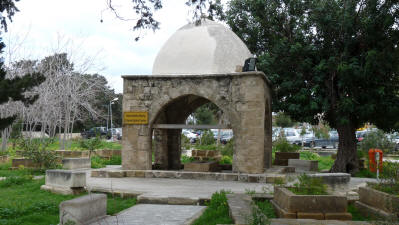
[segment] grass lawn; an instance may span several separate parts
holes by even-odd
[[[229,216],[229,210],[227,202],[226,192],[222,191],[221,192],[217,192],[213,194],[207,208],[203,214],[195,221],[194,221],[193,225],[206,225],[227,224],[232,224],[233,222],[231,218]]]
[[[74,198],[78,196],[53,194],[46,191],[40,190],[40,186],[44,184],[44,179],[39,180],[24,180],[22,184],[11,183],[9,182],[5,186],[6,180],[0,181],[0,225],[41,225],[58,224],[59,220],[59,207],[60,202]],[[122,199],[118,197],[112,198],[108,195],[107,208],[107,214],[111,215],[136,204],[136,199]]]
[[[30,170],[26,169],[18,170],[9,170],[9,169],[11,166],[11,162],[6,163],[0,164],[0,177],[20,176],[32,175],[35,176],[39,175],[43,175],[46,173],[42,170]]]

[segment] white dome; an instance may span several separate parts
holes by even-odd
[[[201,25],[189,24],[184,26],[175,32],[162,47],[157,56],[153,65],[152,75],[167,74],[173,75],[180,74],[214,74],[231,73],[235,72],[237,66],[243,66],[246,59],[252,56],[249,50],[239,37],[226,27],[216,22],[206,19],[201,21]]]

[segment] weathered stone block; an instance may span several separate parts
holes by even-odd
[[[168,197],[168,201],[167,204],[172,205],[197,205],[198,203],[198,198],[194,198],[186,197],[187,198],[181,197]]]
[[[296,195],[287,189],[282,187],[275,187],[273,203],[275,208],[280,211],[279,214],[283,215],[294,216],[288,213],[295,213],[297,216],[297,218],[320,219],[324,219],[326,213],[332,213],[328,216],[332,217],[335,215],[342,214],[346,218],[350,216],[350,214],[347,214],[347,202],[346,197],[341,196],[327,195]]]
[[[66,169],[72,170],[75,169],[87,169],[91,168],[91,162],[90,158],[66,158],[62,159],[63,168]]]
[[[115,170],[111,171],[107,171],[109,179],[110,178],[121,178],[126,177],[126,175],[125,171]]]
[[[347,173],[318,173],[314,174],[309,174],[309,177],[320,178],[323,180],[323,183],[334,186],[335,185],[345,184],[349,183],[351,175]]]
[[[369,187],[360,187],[359,190],[359,198],[361,202],[368,205],[384,211],[388,213],[390,213],[399,212],[399,197],[382,192]]]
[[[236,181],[238,180],[238,176],[239,175],[235,174],[224,173],[223,176],[223,180],[228,181]]]
[[[86,185],[86,173],[83,171],[61,170],[46,170],[46,177],[45,179],[46,185],[53,186],[58,186],[62,187],[71,188],[85,187]]]
[[[253,183],[258,183],[259,181],[259,175],[248,175],[248,182]]]
[[[348,221],[352,220],[352,215],[349,213],[325,213],[324,216],[325,216],[325,220],[350,220]]]
[[[91,173],[91,177],[97,177],[106,178],[108,175],[107,171],[103,170],[92,170]]]
[[[60,210],[59,209],[60,224],[62,225],[71,223],[78,225],[90,224],[105,217],[107,208],[107,196],[104,194],[91,194],[84,196],[66,201],[61,202],[59,206]]]
[[[215,172],[219,171],[219,166],[218,162],[193,162],[189,163],[185,163],[184,165],[184,169],[185,171],[202,172]]]
[[[293,159],[289,159],[288,162],[288,166],[291,166],[296,168],[296,170],[309,171],[318,171],[318,161],[316,160],[307,160]]]
[[[168,202],[169,198],[167,197],[155,196],[151,196],[139,195],[137,199],[137,203],[144,204],[168,204]]]
[[[39,168],[40,166],[36,163],[34,163],[32,159],[20,158],[16,158],[12,159],[12,168],[18,168],[22,167],[27,168]]]
[[[309,219],[324,220],[325,218],[324,219],[324,214],[322,213],[312,213],[298,212],[297,214],[297,218],[300,219]]]

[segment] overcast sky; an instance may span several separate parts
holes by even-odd
[[[135,21],[120,21],[107,9],[106,0],[22,0],[16,4],[20,11],[13,17],[13,22],[9,24],[9,32],[3,37],[8,48],[6,52],[6,61],[11,61],[23,59],[39,59],[57,52],[66,52],[70,54],[71,59],[78,71],[93,73],[97,72],[106,77],[110,85],[118,92],[122,92],[122,81],[120,75],[151,74],[153,62],[157,53],[169,37],[179,28],[190,21],[189,8],[181,1],[173,0],[163,1],[164,5],[163,9],[156,13],[156,17],[161,23],[161,29],[154,32],[148,30],[140,41],[135,43],[134,39],[139,33],[131,31]],[[131,8],[131,0],[113,0],[123,16],[131,18],[135,18],[134,12]],[[95,59],[87,72],[86,70],[86,59]]]

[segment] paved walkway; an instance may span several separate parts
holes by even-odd
[[[206,207],[204,206],[193,206],[171,205],[140,204],[123,211],[116,216],[111,216],[99,221],[92,223],[92,225],[188,225],[195,218],[201,214]]]

